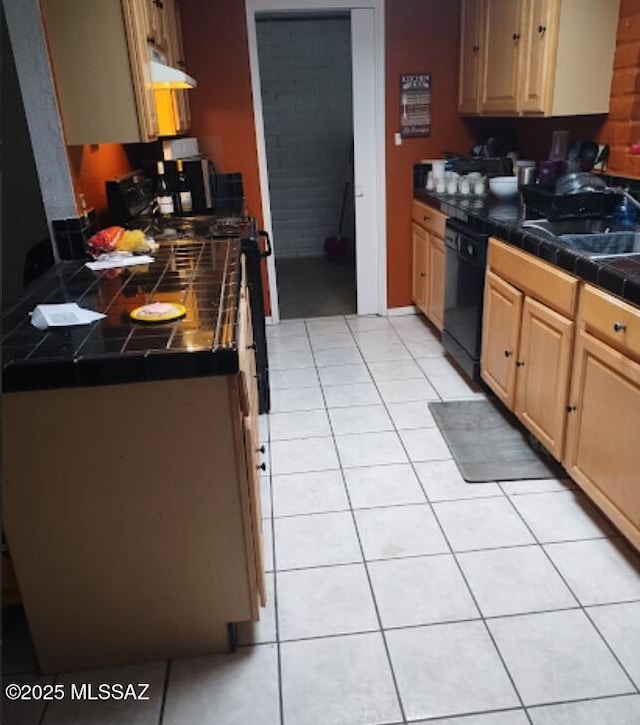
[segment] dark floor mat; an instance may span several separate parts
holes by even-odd
[[[478,400],[429,403],[429,407],[439,428],[447,443],[462,475],[467,482],[474,483],[496,481],[561,477],[565,475],[559,465],[545,453],[534,448],[527,434],[513,417],[490,401]]]

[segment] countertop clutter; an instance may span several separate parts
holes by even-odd
[[[528,219],[526,210],[519,197],[512,200],[497,200],[490,195],[479,198],[465,198],[439,194],[416,188],[413,193],[415,198],[441,211],[449,217],[460,219],[476,230],[496,237],[567,271],[586,281],[597,285],[635,305],[640,306],[640,254],[618,257],[607,257],[591,258],[532,228],[523,227],[523,223]]]
[[[238,371],[237,336],[237,315],[240,280],[240,240],[234,239],[185,238],[161,243],[153,263],[144,266],[94,272],[86,268],[83,262],[64,262],[52,269],[29,288],[3,316],[3,389],[8,392],[14,391],[124,383],[233,373]],[[37,304],[75,302],[82,306],[106,314],[105,318],[91,325],[39,331],[31,325],[29,315]],[[170,324],[136,322],[129,317],[131,310],[150,302],[173,302],[187,306],[186,316]]]

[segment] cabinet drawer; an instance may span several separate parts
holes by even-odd
[[[627,353],[636,358],[640,358],[640,310],[600,290],[589,285],[585,285],[581,310],[581,319],[588,331],[595,336],[603,339],[613,347]]]
[[[430,232],[444,240],[446,215],[414,199],[412,209],[412,218],[416,223],[425,228]]]
[[[533,298],[571,319],[575,319],[575,315],[579,286],[578,279],[531,255],[510,246],[492,237],[489,243],[489,266],[491,270]]]

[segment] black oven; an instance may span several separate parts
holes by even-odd
[[[443,345],[447,351],[464,371],[475,381],[480,382],[480,364],[482,333],[482,316],[487,249],[489,235],[476,232],[464,223],[449,218],[446,223],[445,239],[446,251],[446,264]]]

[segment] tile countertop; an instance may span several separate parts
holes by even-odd
[[[555,242],[547,236],[533,229],[521,227],[527,217],[525,208],[519,198],[512,201],[499,201],[490,195],[480,198],[462,198],[433,193],[417,187],[414,191],[414,198],[438,209],[448,216],[461,220],[481,232],[485,232],[522,249],[618,296],[640,308],[640,254],[602,259],[592,259],[560,242]]]
[[[93,272],[80,261],[59,263],[26,289],[23,295],[2,313],[3,391],[8,392],[52,388],[101,385],[226,374],[237,372],[237,314],[240,279],[240,242],[236,239],[213,240],[204,238],[190,238],[164,242],[154,254],[154,264]],[[37,304],[75,302],[82,307],[104,313],[106,317],[90,325],[39,330],[31,325],[29,314]],[[128,314],[135,308],[150,302],[178,302],[188,307],[186,317],[170,323],[141,323],[133,321]],[[231,340],[222,345],[222,331],[225,324],[232,325]]]

